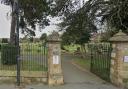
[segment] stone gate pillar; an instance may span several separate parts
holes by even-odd
[[[48,41],[48,84],[51,85],[60,85],[64,83],[63,78],[62,68],[61,61],[61,45],[60,44],[61,40],[58,33],[54,31],[50,36],[49,34]]]
[[[111,38],[110,37],[110,41],[112,44],[113,50],[111,56],[112,57],[111,62],[111,67],[110,71],[111,69],[110,74],[111,82],[116,85],[120,87],[128,87],[128,36],[124,33],[121,31],[120,31],[116,34]]]

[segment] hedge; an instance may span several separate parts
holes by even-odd
[[[18,51],[17,53],[17,49],[16,46],[8,44],[2,44],[1,47],[1,61],[3,65],[15,65],[17,61],[16,58]]]
[[[8,43],[8,39],[6,38],[2,38],[2,43]]]

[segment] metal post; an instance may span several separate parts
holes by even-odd
[[[93,52],[91,47],[94,47],[92,46],[91,45],[90,50],[91,54],[90,52],[91,60],[91,68],[90,69],[92,73],[93,70]]]
[[[17,86],[20,86],[20,53],[19,40],[19,9],[18,0],[14,0],[16,1],[14,2],[16,6],[15,10],[16,10],[17,19],[16,32],[16,39],[17,37],[16,42],[17,40],[16,45],[18,51],[17,58]]]

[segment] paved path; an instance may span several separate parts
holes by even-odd
[[[27,87],[23,89],[120,89],[116,87],[111,84],[107,83],[94,75],[89,72],[80,70],[80,69],[75,66],[71,64],[71,60],[74,59],[73,57],[69,56],[63,56],[63,63],[62,61],[63,65],[62,64],[63,68],[64,76],[65,85],[61,86],[58,86],[50,87],[46,85],[42,85],[42,84],[37,85],[25,86]],[[15,89],[14,86],[15,85],[6,86],[8,85],[0,85],[0,89]]]

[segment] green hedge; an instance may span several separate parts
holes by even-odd
[[[8,43],[8,39],[6,38],[2,38],[2,43]]]
[[[14,45],[6,44],[2,44],[1,47],[1,60],[2,64],[7,65],[12,65],[16,64],[16,58],[18,51],[17,53],[17,49]]]

